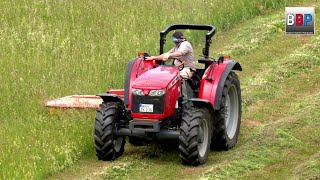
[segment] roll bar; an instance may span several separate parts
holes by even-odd
[[[206,41],[205,46],[203,49],[203,54],[205,58],[208,58],[209,56],[209,48],[211,43],[211,39],[212,37],[215,33],[215,27],[211,25],[201,24],[173,24],[175,25],[170,25],[166,27],[163,31],[160,32],[160,54],[163,54],[164,49],[164,45],[166,41],[166,35],[171,31],[179,29],[184,29],[201,30],[205,30],[209,31],[206,35]]]

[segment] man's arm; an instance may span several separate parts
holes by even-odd
[[[147,57],[144,59],[149,60],[163,60],[163,56],[167,53],[163,53],[165,54],[162,54],[158,56],[153,56]]]
[[[175,51],[177,52],[169,53],[168,54],[168,58],[166,60],[171,57],[171,58],[178,57],[182,56],[183,54],[183,52],[181,51]]]
[[[183,55],[183,52],[182,51],[178,51],[171,53],[170,54],[170,50],[169,52],[162,54],[158,56],[156,56],[146,57],[146,60],[161,60],[166,61],[171,57],[179,57]]]

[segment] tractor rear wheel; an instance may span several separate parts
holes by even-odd
[[[214,130],[212,139],[211,144],[211,149],[216,150],[227,150],[232,148],[236,145],[240,129],[241,117],[241,97],[240,82],[237,75],[233,72],[230,72],[225,82],[222,97],[222,102],[220,110],[215,112],[214,117]]]
[[[94,131],[94,135],[96,154],[99,160],[103,160],[104,161],[109,160],[113,160],[118,157],[122,155],[124,151],[125,140],[125,136],[115,136],[114,133],[117,123],[122,117],[121,112],[121,107],[119,103],[107,103],[103,102],[99,107],[96,114]]]
[[[206,162],[208,157],[208,153],[210,149],[210,145],[212,132],[212,118],[210,112],[205,108],[188,108],[184,110],[184,111],[180,128],[179,145],[180,156],[183,164],[196,166],[202,164]]]

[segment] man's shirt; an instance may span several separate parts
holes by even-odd
[[[194,56],[193,49],[191,45],[188,41],[182,41],[179,46],[176,46],[169,51],[169,53],[178,52],[176,51],[180,51],[184,54],[182,56],[178,57],[174,57],[172,58],[178,59],[182,61],[185,61],[185,63],[184,67],[189,67],[193,70],[196,70],[196,65],[194,60]],[[174,63],[177,67],[182,63],[176,60],[175,61]]]

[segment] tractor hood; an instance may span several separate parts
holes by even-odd
[[[144,73],[137,78],[134,82],[132,86],[132,88],[139,89],[159,90],[168,87],[169,83],[176,79],[179,74],[179,70],[175,67],[169,66],[160,66],[158,67],[150,70]]]

